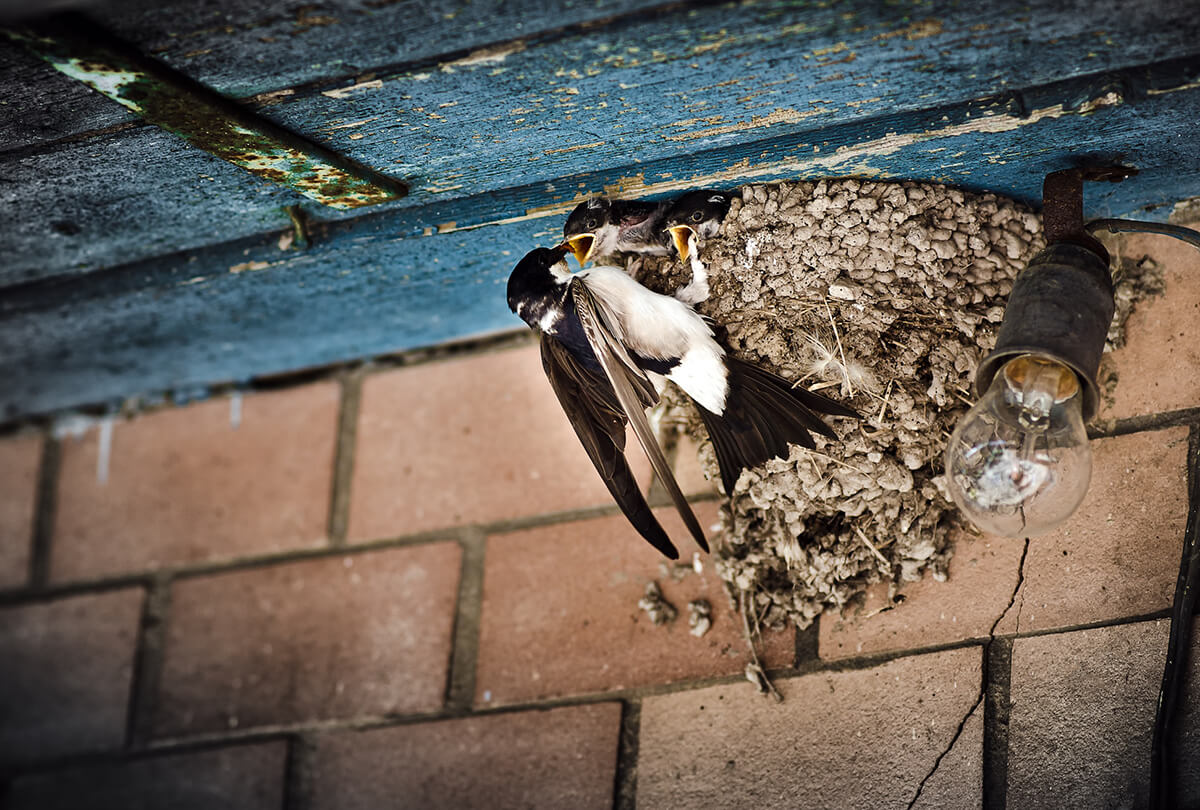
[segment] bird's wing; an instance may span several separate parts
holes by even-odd
[[[643,537],[668,558],[677,559],[679,554],[647,504],[624,455],[626,417],[612,387],[604,376],[583,366],[561,343],[542,333],[540,339],[543,368],[562,407],[589,457],[624,514]]]
[[[611,312],[606,314],[602,304],[593,296],[585,283],[572,283],[571,288],[573,300],[587,339],[611,384],[621,407],[627,417],[655,472],[670,494],[676,508],[699,546],[708,552],[708,545],[698,521],[682,493],[655,437],[643,408],[657,401],[657,393],[647,404],[646,389],[654,391],[653,385],[630,357],[623,344],[615,338],[609,325],[614,317]]]

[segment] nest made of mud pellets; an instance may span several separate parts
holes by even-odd
[[[697,309],[717,322],[719,336],[733,354],[854,406],[863,420],[833,419],[838,441],[816,436],[816,451],[793,447],[790,457],[744,473],[722,509],[723,536],[714,548],[715,568],[734,594],[741,591],[759,624],[808,626],[823,610],[841,607],[879,580],[916,580],[927,571],[944,580],[959,517],[939,486],[945,441],[973,401],[972,384],[977,364],[992,347],[1015,276],[1044,247],[1039,217],[1025,206],[992,194],[974,194],[931,183],[826,180],[747,186],[731,208],[719,233],[702,249],[712,293]],[[712,481],[720,478],[708,438],[695,410],[680,393],[668,388],[657,414],[667,444],[684,431],[699,444],[702,468]],[[638,278],[651,288],[668,293],[687,283],[691,272],[674,260],[646,260]],[[1117,334],[1136,297],[1135,280],[1118,278]]]

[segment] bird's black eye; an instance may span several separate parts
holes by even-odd
[[[585,227],[589,230],[596,230],[599,226],[599,221],[595,218],[590,218],[585,222]]]
[[[698,223],[702,221],[704,217],[702,211],[695,211],[691,216],[691,220],[696,223]]]

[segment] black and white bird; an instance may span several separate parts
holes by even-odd
[[[814,412],[859,418],[855,410],[791,384],[776,375],[729,356],[715,338],[709,323],[682,300],[650,291],[617,267],[595,266],[572,275],[564,259],[571,246],[566,242],[553,249],[535,248],[518,263],[507,281],[508,306],[539,334],[544,370],[571,424],[618,505],[640,534],[665,555],[675,560],[679,554],[644,500],[624,455],[626,423],[630,425],[698,545],[707,550],[704,534],[677,484],[643,410],[656,403],[663,378],[672,381],[693,400],[711,437],[726,494],[731,493],[741,472],[775,457],[787,457],[789,443],[813,449],[812,431],[836,439],[836,433]]]
[[[691,304],[700,303],[708,298],[707,268],[699,254],[707,240],[717,235],[730,208],[734,195],[728,192],[708,190],[699,190],[686,193],[675,200],[664,216],[664,227],[670,235],[681,263],[689,266],[692,273],[692,281],[674,294],[681,300]]]
[[[588,261],[610,263],[625,256],[638,255],[665,256],[671,254],[671,237],[665,229],[665,214],[674,201],[651,202],[638,200],[615,200],[604,197],[597,197],[580,204],[572,211],[564,225],[564,238],[582,267]]]

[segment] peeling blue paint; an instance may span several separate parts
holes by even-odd
[[[1175,132],[1128,110],[1149,101],[1187,96],[1191,90],[1173,90],[1200,80],[1200,57],[1161,62],[1157,68],[1138,68],[1057,82],[969,102],[889,114],[742,143],[611,167],[581,165],[551,182],[525,177],[511,188],[480,187],[477,194],[412,195],[425,203],[396,221],[410,223],[403,236],[497,222],[538,212],[568,210],[579,194],[607,191],[649,195],[695,184],[736,183],[748,178],[871,173],[894,177],[930,178],[978,186],[991,177],[995,190],[1013,194],[1020,186],[1024,157],[1047,148],[1080,152],[1125,152],[1138,157],[1146,167],[1171,166],[1181,174],[1159,188],[1163,202],[1197,194],[1186,181],[1199,157],[1171,139],[1188,137],[1188,128]],[[290,227],[283,208],[298,197],[255,180],[156,131],[146,130],[112,143],[68,145],[59,152],[5,167],[12,182],[0,185],[0,199],[7,198],[16,214],[0,234],[0,250],[14,259],[0,270],[0,284],[73,273]],[[1080,142],[1048,141],[1043,120],[1029,121],[1033,114],[1089,117],[1078,106],[1119,94],[1089,116],[1112,123],[1078,128]],[[992,153],[947,146],[953,135],[974,125],[1014,127]],[[60,183],[71,195],[47,194],[43,177],[72,170]],[[119,154],[127,146],[129,156],[88,165],[89,154]],[[119,188],[125,194],[111,206],[94,204]],[[57,220],[77,226],[67,235],[46,226]],[[313,223],[332,220],[327,211],[309,209]],[[945,149],[914,161],[909,153]],[[178,182],[156,182],[177,172]],[[968,132],[957,135],[974,144]]]
[[[503,285],[512,264],[533,245],[551,243],[577,197],[604,190],[641,196],[699,185],[735,186],[747,180],[850,175],[933,180],[1037,202],[1043,175],[1085,158],[1134,164],[1142,174],[1123,185],[1088,187],[1089,215],[1119,215],[1168,205],[1200,193],[1200,156],[1194,131],[1200,115],[1200,23],[1191,0],[1156,0],[1136,18],[1115,0],[1079,7],[1042,0],[937,8],[922,2],[826,4],[765,2],[660,9],[502,43],[481,53],[462,52],[328,83],[319,78],[262,108],[281,122],[415,183],[412,196],[364,214],[332,215],[306,204],[312,238],[308,250],[282,250],[293,227],[283,208],[302,201],[142,126],[0,157],[0,201],[12,217],[0,236],[0,252],[13,259],[0,274],[0,372],[9,383],[0,394],[0,418],[163,389],[183,390],[521,327],[504,304]]]
[[[508,210],[525,194],[539,193],[540,185],[423,209],[393,212],[317,227],[308,251],[279,251],[277,233],[89,275],[65,285],[37,284],[11,290],[0,303],[0,375],[12,382],[0,395],[0,414],[46,411],[72,404],[155,390],[186,387],[335,362],[522,327],[504,304],[504,283],[513,264],[531,245],[552,243],[564,217],[553,215],[421,237],[422,222],[467,218],[476,208]],[[1078,158],[1077,145],[1100,156],[1123,157],[1143,172],[1124,184],[1088,187],[1088,216],[1124,214],[1174,201],[1184,189],[1200,190],[1200,165],[1191,149],[1200,112],[1200,88],[1172,94],[1149,95],[1136,105],[1109,106],[1091,114],[1048,117],[1026,127],[998,132],[979,131],[916,144],[888,156],[864,158],[861,166],[894,176],[943,179],[969,188],[996,190],[1030,202],[1038,201],[1042,176]],[[895,133],[898,118],[824,133],[824,151]],[[702,172],[711,167],[702,162],[686,167],[669,160],[650,171],[684,178],[689,167]],[[807,154],[802,145],[762,146],[770,154]],[[943,155],[964,152],[962,168],[947,171]],[[982,162],[978,156],[1012,153],[1012,162]],[[919,125],[941,122],[943,113],[933,110]],[[230,273],[237,264],[261,267]],[[616,178],[586,177],[590,185]]]
[[[272,105],[301,85],[336,87],[379,66],[426,62],[457,51],[463,55],[494,43],[498,37],[546,36],[546,25],[560,27],[594,24],[609,17],[662,5],[652,0],[565,0],[554,4],[552,17],[540,3],[499,0],[399,0],[339,0],[333,13],[322,13],[316,5],[284,6],[274,0],[208,0],[203,3],[99,3],[87,5],[88,15],[144,52],[152,54],[222,94]],[[71,111],[70,116],[0,116],[0,143],[7,149],[22,148],[132,121],[127,113],[56,73],[46,71],[42,62],[0,39],[0,72],[13,99],[40,100]]]
[[[124,106],[148,122],[181,137],[191,145],[272,182],[284,185],[319,203],[339,209],[357,208],[397,199],[408,193],[404,184],[286,130],[219,95],[161,63],[147,58],[75,14],[34,23],[30,28],[9,32],[9,36],[27,47],[60,72]]]

